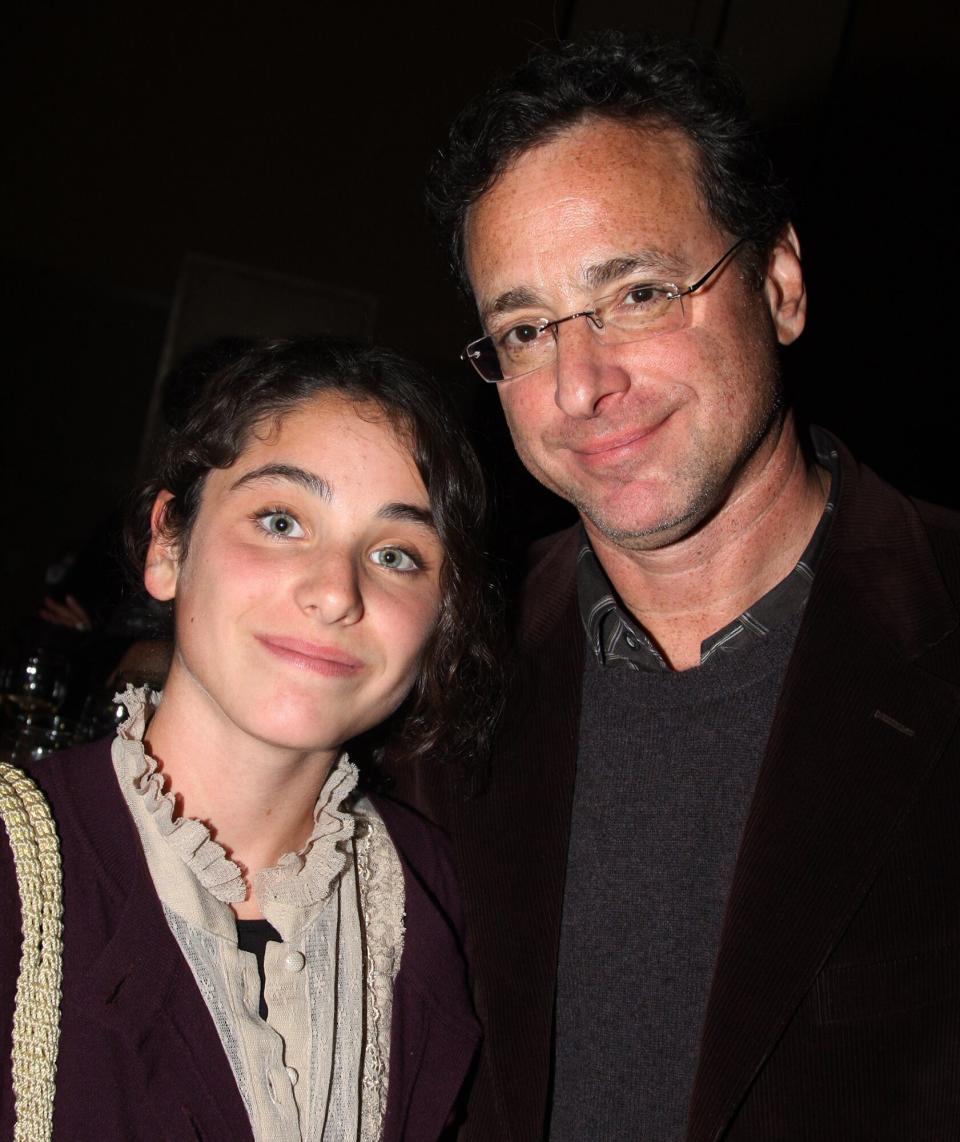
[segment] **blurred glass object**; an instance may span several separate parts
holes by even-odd
[[[108,687],[88,696],[81,715],[77,736],[77,741],[90,741],[115,733],[118,726],[127,720],[128,713],[126,707],[118,700],[128,682],[125,678],[116,681]],[[148,694],[158,688],[137,680],[134,685],[142,687]]]
[[[0,662],[0,698],[9,714],[16,718],[17,713],[57,712],[66,697],[70,674],[70,668],[67,658],[57,651],[46,649],[35,649],[22,654],[14,654]]]
[[[76,743],[78,728],[76,721],[45,711],[21,712],[7,724],[0,745],[0,755],[14,764],[22,767],[41,760],[50,754],[68,748]]]

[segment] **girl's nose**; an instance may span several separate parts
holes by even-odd
[[[296,587],[296,600],[301,609],[313,615],[325,624],[353,624],[363,616],[363,600],[356,566],[351,558],[330,553],[321,558],[312,560]]]

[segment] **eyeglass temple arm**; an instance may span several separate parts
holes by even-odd
[[[740,239],[724,253],[720,259],[699,279],[685,289],[679,291],[677,297],[692,293],[699,289],[747,242],[751,240],[752,235],[746,235]]]

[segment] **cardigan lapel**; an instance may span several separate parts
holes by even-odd
[[[163,1121],[171,1115],[171,1098],[175,1096],[175,1120],[169,1123],[171,1137],[212,1137],[252,1140],[250,1123],[220,1038],[192,975],[167,924],[131,821],[112,770],[108,742],[88,746],[89,767],[77,760],[62,786],[64,795],[79,802],[100,798],[97,814],[80,811],[66,816],[78,859],[65,861],[66,887],[79,899],[87,887],[79,870],[101,869],[99,899],[111,902],[98,911],[92,928],[76,909],[65,930],[64,1016],[99,1026],[128,1046],[143,1088],[154,1101],[145,1111]],[[100,943],[103,919],[109,922],[109,937],[96,957],[87,961],[86,951]],[[115,829],[88,829],[79,823],[94,820],[117,821]],[[79,858],[81,848],[94,854],[95,863]]]
[[[448,867],[437,858],[436,842],[424,836],[422,822],[390,801],[374,795],[373,800],[389,832],[402,865],[405,890],[405,929],[403,951],[393,993],[389,1082],[383,1142],[440,1137],[455,1105],[478,1047],[481,1032],[472,1010],[461,948],[462,928],[459,904]]]
[[[160,1121],[171,1114],[171,1093],[176,1092],[176,1111],[205,1136],[252,1139],[249,1120],[214,1024],[159,908],[149,907],[157,900],[153,893],[150,898],[129,899],[114,936],[72,994],[71,1003],[80,1019],[97,1024],[126,1043],[138,1061],[143,1086],[154,1102],[148,1110]]]
[[[879,513],[858,514],[859,501],[846,503],[837,520],[842,532],[819,570],[787,676],[740,847],[706,1018],[691,1108],[688,1142],[713,1142],[718,1139],[869,888],[900,820],[911,808],[959,721],[960,695],[956,686],[924,670],[915,659],[957,623],[914,511],[898,497],[900,520],[889,509],[884,523],[901,538],[880,550],[858,525]]]

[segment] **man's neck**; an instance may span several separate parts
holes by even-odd
[[[679,671],[699,664],[701,643],[744,611],[790,573],[804,551],[822,514],[830,481],[825,471],[807,462],[800,445],[792,416],[788,414],[776,439],[760,449],[744,469],[721,508],[690,534],[652,550],[634,550],[612,543],[585,520],[585,526],[599,560],[623,603],[658,645],[666,661]]]

